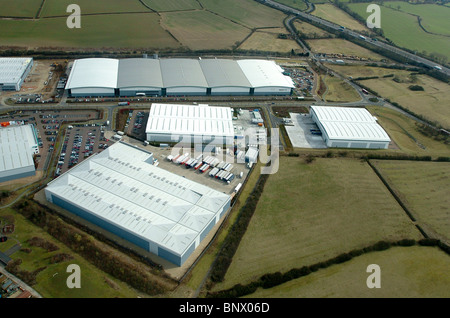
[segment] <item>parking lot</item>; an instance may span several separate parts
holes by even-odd
[[[54,149],[57,136],[60,132],[61,125],[66,122],[83,122],[89,120],[98,119],[99,113],[94,110],[71,111],[69,110],[64,111],[54,110],[26,110],[22,111],[14,111],[7,114],[0,115],[0,121],[4,122],[7,121],[14,121],[20,124],[34,124],[37,132],[39,149],[39,153],[36,157],[38,171],[46,169],[48,161]]]
[[[75,165],[81,162],[95,153],[99,153],[114,143],[115,142],[105,137],[100,126],[83,126],[77,127],[76,125],[75,127],[68,129],[64,138],[62,147],[57,164],[56,174],[57,176],[65,172]]]
[[[145,131],[149,115],[149,111],[135,110],[134,110],[129,120],[127,128],[125,132],[126,133],[131,136],[142,141],[146,139],[146,135]]]

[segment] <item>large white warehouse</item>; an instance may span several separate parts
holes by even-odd
[[[27,77],[33,66],[33,58],[0,58],[0,91],[4,90],[5,91],[11,90],[14,91],[19,91],[26,77]]]
[[[47,200],[100,227],[136,245],[177,265],[181,266],[194,251],[215,225],[226,213],[230,206],[230,196],[157,167],[153,165],[153,157],[151,153],[125,143],[117,142],[106,150],[83,161],[48,184],[45,190]]]
[[[212,95],[289,95],[295,86],[291,78],[283,74],[283,69],[273,61],[265,60],[190,59],[175,58],[167,59],[155,59],[135,58],[127,59],[88,58],[75,60],[65,88],[71,96],[75,97],[100,96],[134,96],[138,95],[159,96],[180,96],[195,95],[199,96]]]
[[[151,107],[146,128],[147,141],[164,142],[181,142],[179,141],[206,143],[223,144],[232,144],[234,137],[234,128],[232,120],[232,111],[230,107],[224,107],[210,106],[205,104],[195,105],[165,104],[158,104],[154,103]]]
[[[322,132],[322,136],[328,147],[349,148],[360,148],[383,149],[387,149],[391,140],[383,128],[377,123],[377,119],[373,116],[365,108],[347,107],[337,107],[311,106],[310,111],[312,118]]]
[[[35,175],[35,166],[33,156],[39,153],[37,134],[33,125],[23,125],[15,126],[12,125],[0,128],[0,182],[8,181]]]

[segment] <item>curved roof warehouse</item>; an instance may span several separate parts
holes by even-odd
[[[139,93],[150,95],[168,96],[205,95],[289,95],[295,86],[291,78],[283,74],[283,69],[273,61],[263,60],[192,59],[183,59],[179,58],[167,59],[154,59],[138,58],[124,59],[89,58],[75,60],[65,88],[71,97],[104,96],[135,96]]]

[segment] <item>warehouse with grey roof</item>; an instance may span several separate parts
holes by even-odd
[[[252,59],[244,60],[210,59],[195,59],[177,58],[157,59],[137,58],[127,59],[88,58],[75,60],[66,85],[70,97],[115,96],[130,97],[139,95],[156,96],[178,96],[235,95],[290,95],[295,86],[291,78],[283,74],[283,69],[273,61]]]
[[[33,58],[0,58],[0,91],[19,91],[23,83],[31,70],[33,66]]]
[[[359,148],[382,149],[387,149],[391,140],[383,128],[377,123],[377,119],[365,108],[351,107],[311,106],[310,111],[311,117],[320,129],[322,136],[328,147],[347,148]]]
[[[122,142],[118,142],[102,152],[90,157],[49,183],[45,189],[45,193],[47,200],[96,225],[134,244],[179,266],[185,262],[211,230],[227,212],[230,206],[230,196],[157,167],[153,163],[153,154],[131,145]]]
[[[34,155],[39,153],[37,134],[34,125],[9,125],[6,127],[0,127],[0,182],[8,181],[35,175]]]

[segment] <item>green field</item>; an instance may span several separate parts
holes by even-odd
[[[53,298],[97,298],[104,297],[108,298],[117,297],[129,297],[146,296],[137,292],[124,283],[101,271],[64,245],[57,241],[45,231],[31,223],[13,210],[9,209],[2,209],[0,212],[0,220],[7,216],[14,216],[15,232],[9,236],[8,245],[0,245],[0,251],[5,252],[8,248],[17,243],[20,243],[23,249],[30,248],[32,252],[28,253],[22,250],[14,253],[10,256],[13,260],[18,259],[22,259],[23,263],[20,265],[20,269],[32,272],[40,268],[44,268],[36,277],[36,285],[32,286],[35,289],[44,297]],[[66,280],[70,274],[66,273],[66,269],[69,264],[76,264],[80,266],[81,272],[81,289],[69,289],[66,284]],[[38,237],[50,242],[58,246],[58,250],[49,252],[43,248],[29,245],[28,240],[33,237]],[[58,263],[53,264],[50,262],[51,256],[62,253],[71,255],[73,259]]]
[[[446,162],[428,162],[408,161],[404,162],[383,160],[374,160],[376,166],[387,180],[391,186],[399,195],[402,200],[419,222],[427,224],[434,231],[445,238],[450,239],[450,198],[449,194],[450,184],[450,163]]]
[[[390,8],[400,10],[400,11],[420,16],[422,26],[429,32],[444,35],[450,35],[450,21],[449,17],[450,13],[450,8],[441,5],[429,4],[420,4],[416,5],[402,1],[395,1],[391,2],[385,2],[383,6]]]
[[[319,4],[315,6],[316,9],[310,14],[312,14],[321,18],[343,26],[349,29],[360,31],[368,31],[369,29],[363,24],[356,20],[345,12],[337,7],[329,3],[325,4]]]
[[[394,144],[394,149],[390,150],[390,152],[421,156],[429,156],[436,157],[443,156],[445,157],[450,156],[450,145],[445,145],[442,141],[438,141],[421,133],[418,129],[416,121],[404,115],[399,112],[385,107],[373,106],[367,108],[377,119],[381,126],[386,130]]]
[[[152,9],[159,12],[168,11],[186,10],[190,10],[201,9],[201,7],[198,1],[194,0],[144,0],[142,1]]]
[[[238,49],[247,50],[256,50],[274,52],[285,52],[283,53],[291,52],[291,50],[302,51],[300,47],[294,40],[288,39],[278,39],[278,33],[266,32],[260,31],[256,31],[238,47]]]
[[[204,49],[229,49],[238,42],[242,41],[250,32],[250,30],[238,24],[234,23],[227,19],[206,11],[181,11],[177,12],[169,12],[161,13],[162,19],[161,25],[169,31],[184,46],[193,50]]]
[[[450,297],[450,291],[448,287],[450,283],[450,258],[444,251],[434,247],[427,247],[413,246],[411,247],[393,247],[384,251],[368,253],[357,257],[345,263],[334,265],[303,277],[269,289],[260,289],[247,297],[258,298],[276,297],[281,298],[446,298]],[[370,273],[365,272],[368,264],[376,264],[380,266],[381,276],[381,288],[369,289],[365,283]]]
[[[450,85],[423,74],[411,75],[411,72],[398,70],[392,70],[391,73],[395,75],[394,77],[363,80],[361,84],[371,89],[376,92],[381,96],[388,99],[392,102],[396,102],[400,105],[407,108],[417,114],[421,115],[431,121],[436,122],[443,127],[450,128]],[[409,87],[413,85],[418,85],[423,87],[424,91],[412,91]]]
[[[450,42],[448,36],[430,34],[421,29],[418,23],[417,17],[404,12],[392,9],[385,6],[381,6],[381,26],[385,37],[393,41],[396,45],[420,52],[424,51],[428,54],[435,53],[442,55],[448,59],[450,56]],[[433,16],[433,19],[425,19],[428,28],[442,30],[442,26],[447,26],[446,30],[448,31],[448,13],[444,14],[444,18],[441,13],[434,18],[433,13],[430,9],[433,5],[425,7],[424,12],[427,12],[427,17]],[[367,3],[349,3],[349,8],[363,17],[367,17],[369,13],[366,13]],[[442,6],[438,6],[445,11],[450,10]],[[436,25],[436,28],[431,28],[430,25]]]
[[[278,2],[299,10],[303,11],[307,9],[308,7],[305,1],[301,0],[276,0],[276,2]]]
[[[13,1],[7,0],[0,0],[0,16],[11,17],[21,17],[34,18],[36,15],[43,0],[17,0]]]
[[[240,24],[249,28],[274,27],[282,27],[285,15],[279,11],[275,10],[251,0],[229,0],[225,1],[221,0],[199,0],[199,1],[205,9],[230,20],[235,23]],[[214,22],[210,25],[214,28]]]
[[[349,84],[337,77],[325,76],[324,81],[327,87],[325,94],[321,97],[325,100],[323,101],[334,102],[346,102],[359,101],[361,98],[357,91]]]
[[[315,53],[337,54],[341,54],[348,57],[355,58],[362,58],[375,61],[379,61],[386,58],[382,56],[358,45],[346,40],[338,38],[334,38],[330,39],[311,39],[306,41],[310,46],[312,51]]]
[[[94,1],[84,0],[79,0],[75,2],[72,0],[46,0],[41,13],[41,17],[62,16],[67,16],[72,13],[66,13],[68,5],[75,3],[80,6],[81,14],[112,13],[141,12],[150,12],[150,10],[143,5],[137,0],[126,1],[128,2],[125,6],[122,0],[98,0]]]
[[[100,50],[104,48],[154,48],[152,49],[176,48],[180,47],[179,43],[166,31],[159,25],[159,17],[154,13],[141,13],[139,14],[116,14],[110,15],[88,16],[82,18],[80,29],[68,29],[66,25],[66,18],[60,18],[42,19],[35,21],[0,20],[0,28],[2,31],[0,35],[0,41],[3,46],[21,46],[25,43],[28,48],[40,48],[63,47],[72,48],[78,50],[85,48],[96,48]],[[110,31],[113,24],[114,32]]]
[[[215,286],[215,290],[226,289],[238,283],[244,284],[256,279],[265,273],[282,272],[323,261],[356,248],[361,248],[375,243],[381,240],[396,240],[404,238],[421,239],[421,235],[389,192],[371,169],[367,163],[354,159],[333,158],[329,159],[319,158],[307,165],[302,158],[280,157],[280,171],[269,177],[255,212],[230,266],[223,282]]]

